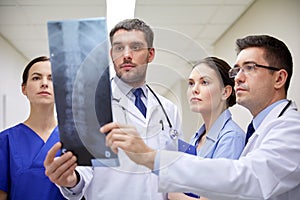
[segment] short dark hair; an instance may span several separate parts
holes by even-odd
[[[37,57],[30,61],[26,66],[23,72],[22,79],[22,86],[25,85],[26,85],[28,78],[28,74],[30,69],[35,63],[39,62],[50,61],[50,59],[46,56],[39,56],[41,57]]]
[[[135,18],[133,19],[127,19],[122,21],[115,25],[115,26],[110,32],[110,41],[112,44],[112,40],[115,33],[119,30],[123,29],[127,31],[138,30],[143,32],[145,36],[146,41],[149,49],[153,47],[154,34],[151,28],[143,21],[139,19]]]
[[[233,78],[229,78],[228,73],[231,68],[229,64],[223,60],[219,58],[215,57],[206,57],[195,64],[193,68],[202,63],[206,64],[211,68],[219,75],[222,80],[224,87],[228,85],[231,86],[232,90],[232,91],[231,95],[227,98],[227,106],[230,107],[236,104],[236,97],[235,93],[234,88],[235,83]]]
[[[282,69],[284,69],[287,71],[288,75],[285,85],[286,95],[290,84],[291,77],[293,73],[293,64],[292,57],[291,53],[285,43],[281,41],[280,40],[268,35],[252,35],[241,39],[237,39],[236,42],[237,47],[236,50],[238,54],[244,49],[252,47],[258,47],[264,49],[264,58],[268,63],[270,66]]]

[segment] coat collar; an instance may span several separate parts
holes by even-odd
[[[282,111],[288,103],[287,101],[283,101],[272,109],[265,117],[261,123],[257,128],[253,134],[250,138],[248,142],[243,151],[241,156],[243,156],[245,155],[253,149],[258,139],[261,134],[272,134],[270,133],[266,133],[264,130],[269,124],[272,121],[276,120]],[[282,116],[286,115],[284,114],[291,110],[297,110],[297,106],[296,106],[295,102],[292,102],[285,111]]]

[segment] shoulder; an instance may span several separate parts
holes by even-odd
[[[223,135],[230,135],[235,136],[233,135],[240,136],[244,136],[245,134],[245,133],[241,127],[232,119],[232,115],[230,111],[230,110],[227,109],[219,116],[218,121],[219,122],[218,125],[221,126],[222,126],[220,137]]]
[[[238,137],[245,138],[245,133],[243,129],[231,118],[224,124],[224,126],[222,132],[220,135],[222,138],[222,136],[227,137]]]
[[[0,137],[4,137],[11,134],[19,133],[22,128],[23,130],[23,126],[25,126],[21,123],[19,124],[14,126],[6,129],[1,132],[0,133]]]
[[[273,129],[279,130],[279,128],[284,128],[295,129],[299,130],[300,128],[300,113],[297,108],[295,103],[293,102],[283,113],[280,117],[278,117],[279,113],[281,113],[284,108],[284,104],[277,105],[276,107],[271,110],[263,120],[258,128],[259,129],[261,130],[266,129],[270,129],[275,130]]]
[[[231,117],[225,125],[227,128],[235,130],[235,131],[244,133],[243,129],[242,129]]]
[[[7,145],[12,141],[14,141],[14,138],[19,138],[18,135],[19,133],[23,133],[22,132],[21,130],[24,125],[22,125],[21,123],[17,125],[6,129],[1,132],[0,133],[0,143],[2,148],[3,146],[3,148]]]
[[[295,120],[300,121],[300,113],[298,108],[295,102],[292,102],[290,106],[288,106],[285,112],[284,111],[281,117],[276,117],[279,119],[290,120],[288,119],[293,120]],[[283,109],[285,108],[281,109],[281,112]]]

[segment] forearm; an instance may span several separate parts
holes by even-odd
[[[8,197],[7,193],[2,190],[0,190],[0,200],[7,200],[7,195]]]
[[[140,153],[142,154],[133,153],[136,154],[132,157],[134,161],[136,161],[137,164],[146,166],[148,168],[152,170],[154,169],[155,155],[156,157],[157,151],[154,150],[149,148],[149,152],[145,153]]]

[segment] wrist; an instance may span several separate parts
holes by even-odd
[[[75,183],[76,184],[72,184],[74,185],[66,188],[70,189],[76,186],[80,181],[80,173],[79,175],[78,171],[74,170],[76,176]]]
[[[142,161],[143,163],[142,164],[152,170],[154,169],[154,164],[155,158],[157,151],[152,149],[149,149],[148,153],[145,153],[145,156],[143,160]]]

